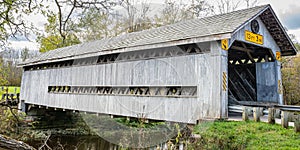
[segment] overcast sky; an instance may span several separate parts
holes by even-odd
[[[283,25],[283,26],[287,28],[289,34],[293,34],[295,35],[298,42],[300,42],[300,3],[296,3],[295,0],[257,0],[259,1],[259,5],[267,4],[271,4],[272,7],[279,19]],[[11,46],[18,49],[22,49],[26,47],[33,50],[38,50],[38,44],[34,42],[34,37],[31,38],[33,42],[29,42],[25,39],[13,40],[11,42]],[[46,22],[46,18],[42,18],[42,16],[31,16],[30,19],[35,21],[36,19],[35,24],[41,28],[43,28],[43,24]],[[151,2],[156,3],[162,3],[165,1],[163,0],[151,0]],[[242,5],[241,8],[243,7]]]

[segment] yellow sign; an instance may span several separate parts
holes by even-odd
[[[253,33],[249,31],[245,30],[245,40],[250,42],[262,45],[263,43],[263,36],[258,34]]]
[[[281,61],[281,52],[277,51],[276,52],[276,60]]]
[[[222,40],[221,41],[221,48],[225,50],[228,50],[229,49],[229,45],[228,42],[229,44],[228,39],[224,39]]]
[[[222,87],[223,91],[227,91],[227,73],[225,72],[223,72],[223,84],[222,85],[223,89]]]

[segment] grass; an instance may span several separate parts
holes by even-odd
[[[300,149],[300,133],[295,133],[293,128],[284,129],[278,124],[273,125],[261,122],[258,123],[250,121],[246,122],[222,121],[218,122],[210,122],[204,123],[200,125],[195,126],[194,133],[201,135],[201,138],[197,141],[192,144],[192,149],[234,149]]]
[[[4,92],[5,92],[8,87],[8,92],[10,93],[14,93],[15,91],[15,88],[17,88],[17,91],[16,92],[19,93],[20,91],[20,87],[12,86],[0,86],[0,92]],[[4,90],[2,91],[2,87],[4,87]]]
[[[0,86],[0,100],[2,98],[2,94],[6,93],[6,89],[8,88],[8,93],[15,93],[15,88],[17,88],[16,93],[20,93],[20,87],[12,86]],[[2,90],[2,87],[4,87],[4,90]]]

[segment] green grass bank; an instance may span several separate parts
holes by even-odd
[[[200,138],[195,140],[189,147],[189,149],[249,149],[251,150],[254,149],[300,149],[300,133],[295,133],[293,128],[286,129],[277,124],[273,125],[267,123],[259,122],[260,123],[250,121],[246,122],[224,121],[218,122],[207,122],[200,125],[195,126],[193,132],[200,135]]]
[[[8,88],[8,93],[20,93],[20,87],[12,86],[0,86],[0,97],[1,95],[0,99],[2,96],[2,94],[6,93],[6,92]]]

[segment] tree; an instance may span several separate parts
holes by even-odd
[[[107,12],[103,12],[99,13],[96,9],[90,9],[85,11],[80,17],[79,22],[76,26],[80,31],[76,33],[81,39],[79,40],[86,41],[95,40],[110,37],[116,36],[123,33],[127,33],[139,31],[147,29],[153,27],[152,20],[149,16],[150,5],[146,2],[142,1],[138,3],[133,0],[125,0],[118,5],[124,9],[120,10],[126,12],[119,15],[118,11]]]
[[[0,10],[1,8],[0,17],[0,40],[2,43],[2,45],[4,45],[9,37],[19,35],[25,35],[29,34],[29,30],[33,28],[30,24],[25,24],[28,23],[24,20],[25,16],[27,16],[31,13],[38,7],[40,7],[40,4],[35,1],[31,0],[4,0],[0,2]]]
[[[57,28],[59,23],[58,21],[57,23],[57,15],[53,14],[52,14],[48,16],[48,22],[45,26],[45,33],[46,31],[47,35],[39,35],[37,40],[40,44],[40,48],[39,51],[41,52],[45,52],[59,48],[68,46],[76,44],[79,44],[80,42],[76,35],[73,33],[69,33],[64,35],[64,37],[59,34],[59,29]]]
[[[199,18],[207,16],[211,14],[212,14],[211,5],[209,4],[208,3],[206,0],[192,0],[192,1],[191,5],[189,9],[192,13],[193,14],[193,18]]]
[[[244,1],[246,4],[247,8],[253,7],[257,5],[258,4],[258,0],[252,0],[254,1],[248,0],[244,0]]]
[[[214,14],[222,14],[234,11],[241,7],[242,6],[246,6],[248,8],[253,7],[259,4],[257,0],[225,0],[215,0],[215,3],[217,4],[211,4],[209,8],[213,15]]]
[[[150,29],[152,26],[151,20],[149,14],[148,14],[150,10],[150,4],[145,1],[141,1],[140,3],[137,3],[133,0],[125,0],[120,4],[126,11],[126,15],[124,15],[122,16],[122,20],[124,28],[123,30],[128,33],[133,32],[139,31],[147,29]],[[140,6],[139,8],[136,6]]]
[[[21,82],[22,74],[22,69],[17,67],[16,66],[16,62],[11,61],[7,61],[9,62],[6,62],[5,69],[7,73],[7,79],[8,83],[5,85],[14,86],[20,86]]]
[[[298,51],[300,51],[300,44],[299,43],[295,43],[295,46]]]
[[[73,22],[77,19],[78,15],[88,9],[94,8],[98,10],[99,12],[104,11],[109,11],[114,6],[122,0],[54,0],[54,2],[41,0],[4,0],[0,2],[0,10],[1,8],[0,17],[0,40],[3,46],[6,43],[7,39],[14,35],[14,37],[23,36],[28,37],[29,34],[34,34],[37,30],[32,24],[32,22],[26,20],[30,15],[35,13],[42,14],[46,16],[53,14],[57,14],[57,22],[58,34],[61,38],[63,44],[70,38],[73,31]],[[54,5],[57,9],[52,9]]]
[[[114,6],[122,0],[101,0],[97,1],[93,0],[54,0],[54,6],[58,9],[54,10],[47,9],[45,14],[48,18],[48,22],[45,26],[46,35],[40,33],[37,40],[41,45],[40,52],[44,52],[58,48],[72,45],[80,43],[80,39],[78,38],[77,34],[84,33],[84,31],[80,31],[80,27],[84,27],[77,24],[79,19],[80,21],[82,16],[86,16],[85,13],[88,12],[103,14],[110,12]],[[86,36],[88,34],[82,34]],[[86,27],[82,29],[87,29]],[[90,38],[91,36],[87,37]]]
[[[77,14],[84,12],[89,9],[93,9],[98,11],[100,13],[104,11],[110,11],[112,7],[116,5],[120,1],[116,0],[117,1],[111,0],[66,0],[68,1],[62,0],[55,0],[55,5],[58,11],[57,13],[53,12],[51,13],[53,14],[57,14],[58,28],[58,32],[61,37],[62,43],[63,46],[70,36],[70,32],[74,31],[73,30],[74,24],[74,20],[77,19]]]
[[[0,85],[6,85],[8,83],[7,78],[8,75],[6,69],[4,67],[4,62],[1,56],[0,59]]]
[[[174,0],[166,0],[164,4],[164,6],[163,10],[159,14],[155,15],[154,24],[157,26],[172,24],[180,21],[193,19],[205,17],[213,14],[214,13],[213,6],[206,0],[193,0],[189,3],[179,3]]]
[[[26,46],[21,52],[21,57],[22,61],[24,61],[30,57],[29,50]]]
[[[171,24],[184,20],[192,19],[193,17],[193,13],[195,13],[188,10],[190,9],[189,5],[185,4],[179,4],[174,0],[165,0],[164,7],[161,13],[155,16],[155,22],[158,26]]]
[[[4,62],[1,56],[0,61],[0,85],[3,86],[3,85],[7,86],[9,85],[20,86],[21,82],[22,73],[22,69],[16,67],[16,63],[12,61],[10,61]]]
[[[298,54],[299,55],[283,58],[282,63],[282,78],[283,86],[284,98],[285,104],[294,105],[300,105],[300,95],[299,91],[300,87],[300,55]],[[294,42],[295,47],[299,50],[298,51],[300,50],[300,44],[295,40],[295,36],[292,35],[291,38]]]
[[[299,91],[300,87],[300,55],[297,55],[297,56],[285,58],[283,59],[282,78],[284,94],[284,98],[285,104],[294,105],[300,105],[300,95]]]
[[[215,7],[211,7],[212,12],[215,14],[220,14],[227,13],[233,11],[235,11],[239,6],[241,2],[241,1],[224,0],[217,0],[217,3]]]
[[[82,41],[90,41],[104,38],[113,36],[118,35],[118,33],[114,33],[113,30],[116,25],[117,25],[114,19],[110,14],[105,12],[99,13],[97,10],[93,9],[89,9],[80,17],[79,22],[77,25],[79,32],[75,33],[80,36]]]
[[[68,35],[65,40],[59,35],[51,35],[44,37],[40,37],[39,41],[41,45],[39,51],[41,52],[45,52],[59,48],[73,45],[78,44],[80,43],[79,39],[75,36],[77,35],[71,34],[73,35]]]
[[[48,35],[40,35],[39,42],[41,45],[40,51],[43,52],[61,47],[79,43],[81,41],[88,41],[100,39],[108,37],[116,36],[120,34],[134,32],[175,23],[184,20],[199,18],[218,13],[225,13],[237,9],[242,0],[233,2],[228,0],[217,0],[218,5],[214,7],[206,0],[191,0],[187,3],[184,3],[173,0],[165,0],[163,10],[154,15],[150,14],[151,8],[149,3],[145,0],[116,0],[109,3],[102,1],[98,3],[87,3],[86,0],[77,1],[73,0],[64,1],[54,0],[58,11],[52,11],[47,13],[48,17],[48,23],[45,28]],[[125,13],[121,14],[115,13],[114,6],[122,7]],[[250,0],[244,0],[248,6],[256,4]],[[64,9],[68,8],[68,11],[61,11]],[[215,8],[219,8],[216,12]]]

